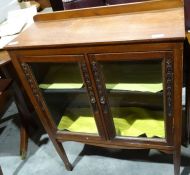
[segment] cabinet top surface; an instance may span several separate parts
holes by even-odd
[[[138,43],[160,41],[182,40],[185,36],[184,19],[184,11],[182,7],[167,9],[148,11],[144,11],[133,13],[123,13],[93,16],[71,18],[42,21],[38,21],[31,25],[27,30],[22,33],[14,40],[10,44],[6,46],[6,49],[37,48],[38,47],[51,47],[60,46],[62,47],[70,45],[74,46],[85,45],[103,44],[124,43]]]

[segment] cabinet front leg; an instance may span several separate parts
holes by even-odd
[[[180,169],[181,155],[181,148],[180,147],[176,149],[173,154],[174,169],[174,175],[180,175]]]
[[[52,140],[53,143],[59,155],[63,161],[67,170],[70,171],[72,171],[73,167],[69,161],[65,151],[62,144],[56,140]]]

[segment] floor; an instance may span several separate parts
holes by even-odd
[[[70,172],[66,170],[61,160],[57,154],[52,144],[42,129],[35,130],[34,134],[29,141],[29,146],[27,158],[25,160],[21,160],[19,153],[19,137],[18,116],[16,107],[13,102],[1,120],[0,127],[0,163],[4,175],[53,175],[125,175],[173,175],[173,170],[172,157],[163,153],[153,150],[130,150],[108,149],[84,145],[79,143],[69,142],[64,143],[64,146],[70,160],[74,167],[73,171]],[[188,148],[182,147],[182,152],[181,175],[190,175],[190,147]]]

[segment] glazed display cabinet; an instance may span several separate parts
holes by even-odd
[[[35,23],[15,40],[6,47],[12,59],[14,65],[26,91],[31,100],[42,123],[50,137],[56,149],[68,170],[73,169],[60,142],[69,141],[75,141],[105,147],[132,149],[157,149],[166,153],[173,154],[174,159],[175,175],[179,175],[180,161],[181,129],[181,113],[182,107],[181,103],[182,77],[182,62],[184,31],[184,24],[183,9],[180,1],[173,1],[165,7],[165,1],[143,3],[133,4],[77,10],[35,16]],[[143,11],[131,15],[132,9],[137,9],[144,7]],[[178,26],[174,32],[173,25]],[[163,8],[159,9],[161,4]]]

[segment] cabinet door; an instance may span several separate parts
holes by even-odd
[[[91,66],[96,84],[97,90],[99,93],[99,102],[101,105],[104,115],[112,116],[115,128],[116,138],[121,138],[131,137],[147,139],[149,140],[156,139],[164,142],[171,143],[172,123],[172,113],[173,73],[172,52],[154,52],[146,53],[140,52],[130,53],[115,53],[97,54],[89,55]]]
[[[96,99],[94,92],[94,88],[91,82],[88,69],[85,63],[83,55],[53,55],[51,56],[33,56],[25,57],[21,59],[21,65],[35,97],[38,102],[39,106],[50,116],[49,123],[53,123],[59,133],[63,132],[65,134],[89,134],[97,136],[99,135],[104,137],[104,132],[100,122],[99,121],[99,112],[97,108]]]

